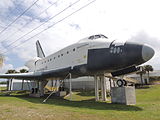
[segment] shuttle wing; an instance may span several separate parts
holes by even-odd
[[[23,73],[7,74],[0,74],[0,78],[5,78],[12,79],[10,78],[18,79],[23,80],[21,79],[28,80],[44,80],[48,78],[55,78],[61,76],[62,76],[62,78],[66,76],[69,72],[71,69],[71,67],[68,67],[68,68],[53,70],[47,70],[35,72]]]
[[[22,79],[31,79],[37,77],[34,73],[35,72],[30,72],[28,73],[22,73],[8,74],[0,74],[0,78],[9,78]]]

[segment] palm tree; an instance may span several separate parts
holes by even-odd
[[[11,69],[7,71],[6,74],[18,73],[16,70],[12,69]]]
[[[27,73],[29,71],[26,69],[22,69],[21,68],[20,73]]]
[[[143,86],[143,77],[142,79],[143,74],[146,74],[146,71],[145,71],[143,66],[141,66],[140,69],[141,70],[136,73],[137,74],[141,75],[140,76],[141,83]]]
[[[147,79],[148,77],[148,83],[149,81],[149,72],[152,71],[153,71],[153,67],[150,65],[146,65],[145,64],[144,69],[147,73],[148,75]]]

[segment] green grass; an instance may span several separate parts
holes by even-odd
[[[108,101],[107,103],[103,102],[95,102],[94,99],[94,95],[92,91],[86,92],[74,92],[73,96],[72,97],[72,101],[69,101],[69,97],[63,98],[65,99],[53,97],[46,102],[47,103],[43,103],[41,102],[45,99],[43,98],[31,98],[27,96],[29,95],[25,95],[25,92],[15,92],[11,93],[1,92],[0,95],[0,120],[34,120],[160,120],[160,85],[156,85],[154,86],[150,86],[150,88],[144,89],[137,89],[136,92],[137,100],[137,104],[133,106],[129,106],[116,104],[110,104]]]
[[[8,88],[4,87],[0,87],[0,91],[6,90]]]

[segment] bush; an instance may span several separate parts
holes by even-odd
[[[7,81],[1,81],[0,84],[7,84]]]

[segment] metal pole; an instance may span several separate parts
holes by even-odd
[[[69,84],[70,88],[69,86],[70,90],[69,88],[70,96],[70,102],[72,99],[72,84],[70,83],[72,83],[71,79],[72,79],[71,73],[69,73],[69,80],[70,86]]]

